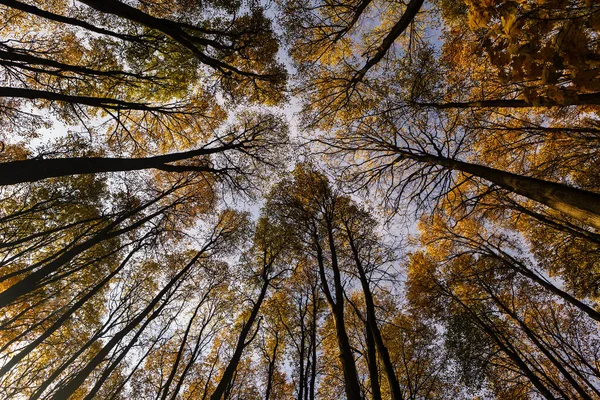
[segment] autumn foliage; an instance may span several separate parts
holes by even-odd
[[[5,399],[399,400],[454,399],[600,399],[600,3],[592,0],[281,0],[271,1],[117,0],[0,0],[0,398]]]

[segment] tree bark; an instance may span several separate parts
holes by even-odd
[[[144,103],[132,102],[111,98],[70,95],[40,90],[26,88],[0,87],[0,97],[21,98],[33,100],[45,100],[86,105],[88,106],[116,110],[132,110],[147,111],[161,113],[173,113],[177,112],[177,108],[172,108],[156,106],[151,106]]]
[[[556,399],[552,392],[547,388],[529,367],[525,361],[520,357],[510,343],[505,343],[494,330],[492,326],[488,325],[482,318],[452,293],[442,289],[449,294],[451,298],[458,302],[461,307],[472,317],[474,322],[483,329],[490,338],[498,345],[499,349],[507,355],[516,365],[539,392],[542,396],[548,400],[554,400]]]
[[[376,321],[375,306],[373,297],[365,271],[352,233],[347,223],[345,223],[346,232],[348,237],[356,267],[359,274],[359,278],[365,299],[367,314],[368,329],[372,332],[380,357],[381,357],[393,400],[403,400],[402,392],[387,347],[384,342],[380,331]]]
[[[117,274],[124,268],[129,260],[142,246],[136,246],[120,264],[117,268],[116,268],[107,276],[90,290],[61,316],[37,338],[26,346],[8,361],[0,370],[0,378],[40,344],[53,333],[62,326],[64,322],[68,320],[72,315],[97,293]]]
[[[600,194],[595,193],[562,184],[524,176],[480,165],[460,161],[440,156],[436,156],[429,154],[414,154],[406,150],[398,149],[395,151],[403,158],[411,159],[419,162],[435,164],[450,170],[458,170],[482,178],[510,191],[536,201],[600,230]]]
[[[201,31],[201,28],[185,26],[164,18],[157,18],[129,5],[116,0],[78,0],[90,7],[102,12],[115,15],[128,20],[132,21],[163,33],[188,49],[203,63],[216,69],[228,73],[233,72],[242,75],[261,78],[260,75],[250,72],[240,70],[231,65],[209,56],[197,47],[196,43],[203,47],[210,46],[219,49],[223,48],[222,44],[216,41],[200,37],[189,35],[183,28],[193,29]]]
[[[564,377],[584,400],[591,400],[591,396],[582,388],[576,380],[566,369],[550,352],[540,341],[537,336],[529,328],[519,316],[511,310],[501,301],[484,282],[482,285],[491,297],[492,299],[499,307],[502,310],[517,322],[520,327],[535,345],[561,373]]]
[[[80,387],[95,368],[104,361],[110,352],[120,341],[149,315],[147,320],[130,343],[130,346],[148,323],[160,313],[167,302],[163,301],[162,305],[156,309],[155,308],[161,299],[170,291],[174,288],[178,287],[183,277],[196,263],[214,242],[214,238],[200,250],[196,254],[163,288],[143,310],[131,321],[108,341],[85,366],[67,384],[56,391],[53,397],[54,400],[67,399]]]
[[[518,273],[530,279],[546,289],[547,290],[580,310],[596,321],[600,322],[600,313],[594,309],[568,293],[562,290],[538,275],[538,274],[528,268],[522,263],[516,260],[507,254],[503,253],[502,256],[494,255],[496,257],[504,264]]]
[[[361,400],[361,389],[359,383],[357,370],[345,324],[344,313],[344,298],[340,272],[337,259],[337,254],[334,241],[331,221],[327,220],[326,223],[327,227],[328,241],[331,254],[331,267],[334,276],[335,300],[329,290],[326,291],[326,296],[334,317],[337,338],[340,354],[340,360],[342,364],[344,375],[346,395],[348,400]],[[321,252],[320,257],[319,268],[322,281],[324,286],[326,286],[326,278],[324,269],[324,265]]]
[[[89,23],[71,17],[67,17],[47,11],[37,8],[37,7],[14,0],[0,0],[0,4],[34,15],[53,21],[80,27],[93,32],[118,38],[126,41],[143,42],[144,39],[133,36],[118,33],[102,28],[97,27]]]
[[[423,107],[428,107],[438,109],[457,109],[480,108],[518,108],[541,107],[563,107],[573,105],[596,105],[600,104],[600,93],[589,93],[579,94],[576,99],[571,100],[566,104],[559,104],[549,99],[542,99],[537,106],[523,99],[496,99],[460,102],[428,103],[430,102],[413,102],[412,104]]]
[[[247,338],[258,315],[262,303],[266,295],[269,284],[269,280],[265,273],[263,284],[257,300],[253,306],[249,318],[244,324],[239,336],[234,353],[225,370],[218,384],[210,398],[212,400],[221,400],[233,379],[244,349],[248,345]]]
[[[135,209],[123,214],[106,227],[97,233],[90,239],[77,245],[65,252],[60,256],[9,287],[0,293],[0,309],[9,305],[26,294],[34,291],[38,289],[42,280],[58,270],[62,266],[70,261],[75,257],[85,251],[102,242],[129,232],[141,226],[164,211],[164,207],[158,211],[147,216],[131,224],[124,228],[113,230],[122,222],[128,218],[135,215],[166,196],[171,191],[167,191],[153,200]]]
[[[279,342],[279,337],[276,331],[275,333],[275,343],[271,360],[269,362],[268,369],[268,373],[267,386],[265,392],[265,400],[270,400],[271,393],[273,385],[273,376],[275,369],[276,360]]]
[[[423,4],[425,0],[410,0],[401,18],[392,28],[389,33],[384,39],[374,55],[367,61],[361,70],[359,70],[352,80],[354,82],[359,82],[373,66],[380,62],[389,50],[397,38],[405,31],[416,16]]]
[[[44,72],[52,74],[65,71],[86,75],[102,77],[113,77],[117,79],[122,79],[126,77],[142,80],[152,80],[156,78],[139,74],[117,70],[98,70],[83,66],[67,64],[50,59],[39,57],[26,53],[21,49],[16,49],[10,48],[10,51],[0,50],[0,60],[7,60],[5,61],[0,61],[0,64],[4,64],[7,61],[18,61],[8,64],[8,65],[20,68],[30,69],[30,64],[43,66],[52,68],[55,70],[46,70],[38,68],[33,69],[38,72]]]
[[[317,321],[318,298],[317,296],[316,287],[313,287],[312,294],[312,314],[310,336],[311,334],[311,354],[312,360],[310,372],[309,395],[309,400],[315,400],[316,378],[317,356],[317,327],[316,329]]]
[[[46,159],[34,159],[13,161],[0,164],[0,185],[8,185],[27,182],[32,182],[48,178],[85,174],[152,169],[157,169],[172,172],[194,171],[207,172],[219,172],[219,170],[205,166],[187,165],[172,165],[168,163],[189,159],[200,156],[218,153],[243,147],[242,143],[226,144],[222,146],[213,148],[203,148],[182,152],[143,158],[117,158],[89,157]]]
[[[187,339],[195,319],[201,306],[203,305],[203,301],[200,301],[197,305],[192,316],[189,321],[180,344],[175,360],[171,368],[171,370],[166,382],[165,383],[163,392],[161,396],[161,400],[165,400],[169,393],[169,389],[174,378],[184,353],[185,348],[187,344]]]
[[[381,389],[379,379],[378,367],[377,362],[377,351],[375,341],[371,327],[372,322],[369,319],[368,314],[365,321],[365,329],[367,349],[367,363],[368,367],[371,386],[371,392],[372,400],[381,400]]]

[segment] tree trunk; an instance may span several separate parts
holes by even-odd
[[[365,64],[362,69],[358,71],[351,81],[356,82],[361,81],[367,72],[374,66],[381,61],[392,46],[397,38],[406,30],[414,19],[424,3],[424,0],[410,0],[403,14],[396,24],[392,28],[388,34],[383,40],[381,44],[377,49],[377,51]]]
[[[460,161],[440,156],[429,155],[418,155],[399,149],[397,151],[402,158],[406,158],[421,162],[435,164],[451,170],[458,170],[487,180],[501,187],[557,210],[571,217],[594,227],[600,230],[600,194],[595,193],[562,184],[524,176],[480,165]]]
[[[152,80],[153,77],[143,75],[119,70],[98,70],[83,66],[63,63],[51,59],[39,57],[30,54],[24,53],[22,49],[10,48],[10,51],[0,50],[0,60],[7,60],[5,61],[0,61],[0,64],[5,64],[16,67],[59,76],[61,72],[68,71],[86,75],[102,77],[113,77],[116,79],[123,79],[126,77],[143,80]],[[41,65],[52,68],[48,70],[35,67],[35,68],[30,65]]]
[[[517,322],[520,327],[534,344],[560,372],[564,377],[584,400],[592,400],[591,396],[582,388],[576,380],[566,369],[550,352],[540,341],[536,335],[535,335],[518,315],[508,308],[493,292],[486,284],[482,284],[482,285],[491,297],[492,299],[499,307],[502,310]]]
[[[515,201],[510,201],[508,206],[514,210],[522,213],[554,229],[568,234],[594,243],[600,245],[600,235],[572,225],[565,222],[558,222],[544,215],[531,210],[519,204]]]
[[[591,307],[557,287],[528,268],[522,263],[505,253],[499,256],[494,253],[494,257],[496,257],[504,264],[518,273],[532,280],[547,290],[580,310],[596,321],[600,322],[600,313]]]
[[[199,165],[170,165],[169,163],[232,150],[243,147],[242,143],[228,144],[213,148],[203,148],[182,152],[143,158],[114,158],[92,157],[48,159],[34,159],[13,161],[0,164],[0,185],[8,185],[26,182],[32,182],[48,178],[85,174],[140,170],[153,168],[171,172],[194,171],[219,173],[219,170]]]
[[[127,101],[111,98],[70,95],[40,90],[25,88],[0,87],[0,97],[21,98],[33,100],[44,100],[55,101],[78,104],[94,107],[117,110],[132,110],[149,111],[161,113],[173,113],[177,112],[177,108],[172,108],[156,106],[151,106],[147,104]]]
[[[161,299],[170,291],[174,288],[178,287],[181,282],[182,277],[191,269],[208,248],[207,244],[203,249],[198,252],[185,267],[166,284],[163,288],[143,310],[131,321],[108,341],[96,354],[67,384],[56,391],[53,397],[54,400],[67,399],[80,387],[95,368],[103,362],[115,346],[130,332],[148,316],[149,316],[134,338],[130,343],[131,346],[140,332],[146,327],[148,323],[158,315],[166,305],[168,301],[163,301],[160,307],[153,311]]]
[[[208,46],[218,49],[223,49],[223,45],[217,41],[197,36],[189,35],[183,28],[202,31],[201,27],[183,25],[171,20],[155,17],[129,5],[116,0],[78,0],[81,2],[99,11],[120,17],[159,31],[168,36],[191,51],[201,62],[217,70],[236,73],[242,75],[260,78],[260,75],[250,72],[240,70],[233,66],[210,56],[203,52],[201,48]]]
[[[87,241],[75,246],[54,260],[17,282],[0,293],[0,309],[9,305],[26,294],[34,291],[38,289],[43,279],[55,272],[62,266],[81,253],[104,241],[121,235],[131,231],[143,225],[151,219],[164,212],[164,208],[137,221],[127,227],[116,230],[112,230],[127,218],[140,212],[145,208],[158,201],[167,194],[163,194],[152,201],[122,215]]]
[[[191,330],[193,322],[195,319],[201,306],[203,305],[203,301],[200,301],[196,307],[192,316],[189,321],[185,331],[177,353],[176,358],[171,369],[171,371],[165,383],[163,392],[160,400],[165,400],[169,393],[169,389],[174,378],[184,353],[185,347],[187,344],[187,339]]]
[[[312,293],[312,308],[311,331],[310,330],[311,338],[311,354],[312,360],[310,373],[309,394],[309,400],[315,400],[316,378],[317,356],[317,339],[316,335],[317,315],[318,304],[317,303],[318,299],[316,291],[316,287],[314,287]]]
[[[244,324],[239,336],[234,353],[226,368],[218,384],[210,398],[212,400],[221,400],[233,379],[244,349],[249,344],[246,340],[258,315],[261,305],[266,295],[269,284],[269,281],[265,273],[264,280],[259,296],[252,309],[249,318]]]
[[[376,320],[375,308],[373,296],[369,284],[353,235],[348,225],[345,224],[347,234],[359,276],[365,299],[367,314],[367,322],[372,333],[380,356],[381,357],[393,400],[402,400],[403,398],[400,387],[388,349],[384,342]]]
[[[90,290],[61,316],[37,338],[20,351],[7,362],[0,370],[0,377],[4,375],[8,371],[53,333],[63,325],[69,318],[101,289],[117,274],[124,268],[129,260],[142,246],[137,246],[120,264],[119,266],[100,282]]]
[[[551,107],[555,106],[562,107],[573,105],[596,105],[600,104],[600,93],[587,93],[583,94],[579,94],[576,99],[574,99],[565,104],[559,104],[552,100],[548,99],[540,99],[539,104],[532,104],[532,103],[522,99],[497,99],[461,102],[430,103],[424,102],[414,102],[413,104],[423,107],[429,107],[439,109],[457,109],[480,108],[490,108],[494,107],[507,108]]]
[[[442,289],[451,296],[454,300],[458,302],[461,307],[472,317],[474,322],[481,327],[492,340],[498,345],[499,349],[507,355],[516,365],[545,399],[549,400],[554,400],[556,399],[552,392],[548,389],[528,366],[526,362],[519,356],[510,343],[506,343],[501,339],[490,325],[489,325],[478,315],[452,293]]]
[[[97,27],[87,22],[76,19],[77,18],[67,17],[47,11],[37,8],[37,7],[14,0],[0,0],[0,4],[32,14],[48,20],[80,27],[93,32],[118,38],[126,41],[143,42],[143,39],[133,36],[117,33],[103,28]]]
[[[333,229],[331,225],[331,221],[327,221],[328,240],[331,256],[331,267],[334,276],[335,298],[334,302],[331,293],[327,297],[333,314],[340,353],[340,360],[342,364],[344,375],[346,394],[348,400],[361,400],[361,390],[359,382],[357,370],[345,324],[344,313],[344,298],[343,289],[340,272],[337,259],[337,255],[333,235]],[[323,260],[321,258],[320,265],[321,278],[326,283]]]
[[[368,315],[367,318],[364,322],[365,322],[365,327],[367,350],[367,362],[369,373],[370,382],[371,384],[372,400],[382,400],[377,361],[377,353],[375,341],[371,327],[372,322],[368,320]]]
[[[305,331],[303,323],[304,322],[302,319],[302,326],[300,326],[301,332],[300,344],[299,355],[299,371],[298,400],[303,400],[304,396],[305,380],[306,379],[305,374],[305,356],[306,338]]]
[[[273,376],[275,369],[276,360],[278,347],[279,343],[279,337],[276,331],[275,333],[275,343],[271,360],[269,361],[268,372],[267,386],[265,392],[265,400],[270,400],[270,397],[273,385]]]

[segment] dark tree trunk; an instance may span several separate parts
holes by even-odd
[[[388,382],[393,400],[403,400],[402,392],[387,347],[385,344],[377,323],[375,311],[375,306],[373,297],[365,271],[352,233],[348,225],[345,225],[347,234],[359,276],[365,299],[367,314],[367,319],[368,327],[371,331],[384,367],[385,372]]]
[[[77,245],[65,252],[60,256],[14,284],[0,293],[0,308],[6,307],[19,298],[38,289],[42,280],[46,278],[75,257],[85,251],[102,242],[129,232],[141,226],[164,211],[163,207],[158,211],[143,218],[124,228],[112,230],[128,218],[135,215],[152,204],[158,201],[170,192],[167,192],[151,201],[141,206],[122,215],[87,241]]]
[[[500,256],[494,254],[502,263],[511,269],[535,282],[547,290],[580,310],[596,321],[600,322],[600,313],[580,300],[572,296],[568,293],[557,287],[527,267],[522,263],[507,254],[504,253]]]
[[[541,99],[539,104],[535,105],[522,99],[496,99],[461,102],[430,103],[422,102],[418,102],[412,103],[418,106],[435,108],[438,109],[457,109],[480,108],[490,108],[494,107],[507,108],[551,107],[555,106],[562,107],[572,105],[595,105],[600,104],[600,93],[587,93],[583,94],[579,94],[576,99],[571,100],[566,104],[559,104],[549,99]]]
[[[514,349],[510,343],[504,341],[495,331],[492,326],[485,321],[452,293],[449,293],[452,298],[459,303],[462,308],[470,315],[475,323],[482,328],[487,335],[498,345],[499,349],[507,355],[515,364],[533,385],[546,400],[554,400],[556,399],[552,392],[543,384],[537,375],[532,371],[524,360],[519,356],[518,352]]]
[[[381,61],[392,46],[395,41],[409,26],[414,19],[424,3],[424,0],[410,0],[405,11],[399,20],[392,28],[387,36],[383,40],[377,51],[365,64],[361,70],[359,70],[353,78],[353,82],[357,82],[363,79],[366,73],[374,66]]]
[[[303,400],[304,396],[305,380],[306,379],[305,374],[305,351],[306,341],[305,328],[303,324],[304,321],[302,319],[302,326],[300,327],[301,331],[300,345],[299,354],[299,373],[298,400]]]
[[[531,210],[515,202],[511,201],[508,206],[516,211],[520,212],[554,229],[568,234],[600,245],[600,235],[572,225],[562,221],[556,221],[544,215]]]
[[[502,310],[517,322],[520,327],[534,344],[546,357],[560,372],[564,377],[579,394],[583,400],[592,400],[591,396],[581,387],[577,381],[540,341],[537,336],[529,328],[518,315],[511,310],[500,300],[486,284],[482,284],[492,299],[499,307]]]
[[[251,313],[248,319],[244,324],[239,336],[234,353],[225,370],[218,384],[210,398],[212,400],[221,400],[224,396],[228,388],[232,382],[244,349],[252,341],[253,337],[248,342],[247,339],[249,334],[258,315],[262,303],[266,295],[269,284],[269,280],[264,273],[263,277],[264,280],[257,300],[252,308]]]
[[[311,354],[312,360],[310,373],[309,394],[310,392],[309,400],[315,400],[316,384],[317,353],[317,319],[318,299],[316,291],[316,287],[314,287],[312,293],[312,311],[311,328],[310,332],[311,336]]]
[[[143,325],[138,331],[126,350],[121,353],[121,357],[131,347],[141,332],[147,325],[152,320],[161,312],[167,301],[164,301],[158,309],[154,309],[167,293],[178,287],[181,282],[181,280],[204,253],[210,245],[206,245],[202,250],[198,252],[184,268],[172,278],[154,298],[138,315],[108,341],[96,354],[66,385],[62,387],[54,394],[53,399],[58,400],[63,399],[67,399],[80,387],[95,368],[103,362],[115,346],[130,332],[147,317],[148,317]],[[106,379],[105,373],[102,379]]]
[[[415,154],[397,148],[400,157],[414,160],[420,162],[435,164],[450,170],[458,170],[482,178],[510,191],[536,201],[596,228],[600,230],[600,194],[595,193],[562,184],[524,176],[480,165],[460,161],[444,157],[427,154],[421,155]]]
[[[381,391],[379,379],[379,375],[377,361],[377,353],[375,341],[371,327],[372,322],[368,320],[368,315],[367,318],[364,322],[365,322],[365,327],[367,350],[367,362],[369,373],[370,382],[371,384],[372,400],[382,400]]]
[[[202,31],[201,27],[183,25],[171,20],[155,17],[129,5],[116,0],[78,0],[81,2],[99,11],[110,14],[123,18],[156,30],[168,36],[191,51],[201,62],[218,70],[228,73],[234,72],[238,74],[260,78],[261,76],[254,73],[240,70],[231,65],[209,56],[201,50],[202,47],[209,46],[219,49],[224,49],[223,45],[216,41],[188,34],[184,28],[191,29],[195,31]]]
[[[11,51],[0,50],[0,64],[3,64],[15,67],[56,75],[66,71],[72,72],[84,75],[103,77],[112,77],[118,79],[123,79],[126,77],[142,80],[152,80],[156,78],[134,73],[117,70],[98,70],[83,66],[67,64],[50,59],[36,56],[31,54],[27,54],[20,49],[11,49]],[[30,65],[39,65],[52,68],[47,70],[34,67]]]
[[[268,369],[268,373],[267,386],[265,392],[265,400],[269,400],[270,398],[273,385],[273,376],[275,369],[277,354],[279,342],[279,337],[276,331],[275,333],[275,343],[272,356],[269,362]]]
[[[143,42],[144,39],[133,36],[121,34],[102,28],[98,27],[86,22],[71,17],[67,17],[40,9],[40,8],[14,0],[0,0],[0,4],[34,15],[53,21],[80,27],[93,32],[118,38],[126,41]]]
[[[121,110],[134,110],[147,111],[161,113],[173,113],[177,112],[177,108],[172,108],[157,106],[151,106],[147,104],[135,102],[131,102],[112,98],[96,97],[70,95],[40,90],[24,88],[0,87],[0,97],[23,98],[33,100],[45,100],[86,105],[86,106],[97,107],[106,109]]]
[[[152,168],[172,172],[194,171],[218,173],[220,170],[198,165],[172,165],[168,163],[234,150],[244,146],[239,143],[212,148],[203,148],[182,152],[143,158],[113,158],[93,157],[22,160],[0,163],[0,185],[6,185],[36,181],[48,178],[84,174],[152,169]]]
[[[176,358],[171,368],[171,371],[165,383],[163,392],[160,400],[165,400],[169,393],[169,389],[174,378],[184,353],[185,347],[187,344],[187,339],[190,333],[191,328],[200,308],[204,304],[201,300],[196,307],[192,316],[189,321],[185,331],[177,353]]]
[[[37,338],[20,351],[7,362],[0,370],[0,377],[2,376],[12,368],[27,355],[53,333],[62,326],[64,322],[68,320],[72,315],[97,293],[117,274],[124,268],[131,257],[139,250],[141,246],[137,246],[121,263],[119,266],[106,277],[91,289],[80,299],[62,315]]]
[[[361,389],[359,383],[357,370],[345,324],[344,315],[344,299],[343,290],[336,252],[331,224],[327,221],[328,239],[329,246],[331,253],[331,268],[334,275],[335,301],[329,287],[326,277],[322,250],[318,241],[314,243],[317,249],[317,259],[319,266],[319,271],[324,292],[334,318],[337,339],[340,353],[339,357],[342,365],[344,376],[346,395],[348,400],[361,400]]]

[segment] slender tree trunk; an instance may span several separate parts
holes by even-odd
[[[309,391],[310,395],[309,400],[315,400],[316,380],[317,356],[317,333],[316,331],[317,319],[318,299],[316,291],[316,287],[314,287],[312,291],[312,304],[311,335],[311,340],[312,360],[310,374],[310,382]]]
[[[371,386],[372,400],[382,400],[381,391],[379,379],[379,375],[377,361],[377,353],[375,341],[371,327],[372,322],[368,320],[368,315],[367,318],[364,322],[365,322],[365,327],[367,350],[367,363],[368,367]]]
[[[47,338],[58,329],[80,308],[102,288],[117,274],[123,269],[129,260],[142,246],[137,246],[121,263],[117,268],[90,290],[61,316],[37,338],[20,351],[7,362],[0,370],[0,377],[1,377],[32,351]]]
[[[164,211],[164,208],[139,220],[128,226],[117,230],[113,230],[117,225],[125,220],[129,217],[138,213],[152,204],[158,201],[166,195],[166,193],[143,205],[122,215],[95,235],[90,239],[74,247],[57,258],[14,284],[0,293],[0,309],[7,306],[26,294],[34,291],[38,289],[42,280],[58,270],[62,266],[79,254],[91,248],[97,244],[131,231],[141,226]]]
[[[275,333],[275,343],[271,360],[269,362],[268,369],[268,373],[267,386],[265,392],[265,400],[270,400],[271,393],[273,385],[273,377],[275,369],[276,360],[279,342],[279,337],[276,331]]]
[[[172,278],[154,298],[138,315],[108,341],[84,367],[64,386],[59,389],[53,396],[54,400],[68,399],[84,382],[94,369],[103,362],[115,346],[130,332],[148,316],[146,322],[138,332],[139,333],[146,327],[150,320],[155,318],[162,309],[167,303],[167,301],[163,301],[162,305],[153,312],[152,312],[164,296],[174,288],[178,287],[181,282],[181,280],[196,263],[204,253],[208,249],[209,245],[205,245],[205,247],[196,254],[184,268]]]
[[[380,357],[381,357],[393,400],[403,400],[402,393],[387,346],[386,347],[376,319],[374,299],[370,288],[368,279],[365,272],[353,235],[348,225],[349,224],[345,224],[347,234],[359,276],[364,295],[367,312],[367,319],[368,327],[372,332]]]
[[[111,158],[93,157],[23,160],[0,163],[0,185],[8,185],[26,182],[32,182],[48,178],[85,174],[152,169],[158,169],[171,172],[194,171],[219,173],[218,170],[204,166],[197,165],[172,165],[168,163],[224,152],[242,147],[242,144],[230,144],[214,148],[203,148],[182,152],[143,158]]]
[[[574,226],[569,226],[564,222],[558,222],[544,215],[531,210],[515,202],[511,201],[509,207],[530,217],[554,229],[568,234],[594,243],[600,245],[600,235]]]
[[[47,91],[26,88],[0,87],[0,97],[21,98],[33,100],[37,99],[70,103],[80,104],[88,106],[117,110],[135,110],[168,113],[177,112],[174,108],[170,109],[166,107],[155,106],[151,106],[147,104],[127,101],[112,98],[81,96],[64,94]]]
[[[103,217],[93,217],[95,218],[90,218],[78,220],[74,222],[43,231],[39,231],[30,235],[16,239],[11,242],[8,241],[0,243],[0,249],[5,248],[12,248],[33,240],[37,238],[41,238],[45,236],[49,236],[56,233],[81,225],[89,223],[96,221],[100,221]],[[52,242],[54,240],[51,238],[44,241],[46,243]],[[1,168],[1,162],[0,164],[0,170]],[[41,243],[38,240],[37,243]]]
[[[218,384],[210,398],[212,400],[222,400],[228,388],[232,382],[244,349],[249,343],[247,340],[249,334],[258,315],[262,303],[266,295],[269,284],[269,280],[264,273],[263,277],[264,281],[259,296],[252,309],[248,319],[244,324],[239,336],[234,353],[225,370]]]
[[[346,333],[343,315],[339,318],[339,307],[336,301],[334,300],[328,285],[324,267],[324,262],[321,246],[316,242],[317,254],[317,259],[319,266],[319,272],[324,293],[328,304],[334,317],[334,323],[336,330],[336,334],[340,353],[339,355],[344,374],[345,389],[348,400],[360,400],[360,389],[355,365],[350,346],[348,337]],[[352,365],[354,365],[354,371],[352,371]],[[352,380],[353,375],[355,379]]]
[[[481,327],[492,340],[498,345],[499,349],[507,355],[515,364],[539,392],[542,396],[548,400],[556,400],[555,396],[552,393],[540,380],[538,376],[528,367],[527,363],[523,360],[509,343],[505,343],[496,333],[492,327],[482,320],[480,316],[472,310],[452,293],[442,289],[451,296],[454,300],[458,302],[463,309],[472,317],[474,322]]]
[[[68,64],[45,58],[35,56],[35,55],[25,53],[20,49],[11,49],[11,51],[0,50],[0,60],[7,60],[5,61],[0,61],[0,64],[10,61],[14,63],[8,64],[15,67],[29,69],[31,65],[41,65],[52,68],[54,70],[33,69],[38,72],[45,72],[50,74],[54,74],[66,71],[87,75],[103,77],[113,77],[117,79],[122,79],[126,77],[143,80],[151,80],[156,78],[139,74],[117,70],[98,70],[83,66]]]
[[[260,75],[250,72],[240,70],[233,66],[209,56],[200,49],[207,46],[219,49],[223,48],[222,44],[216,41],[201,37],[189,35],[184,28],[202,31],[200,27],[182,25],[174,21],[162,18],[157,18],[129,5],[116,0],[78,0],[81,2],[99,11],[110,14],[116,15],[120,17],[159,31],[168,36],[192,52],[201,62],[218,70],[229,72],[234,72],[238,74],[260,78]]]
[[[567,302],[580,310],[596,321],[600,322],[600,313],[591,307],[557,287],[528,268],[525,265],[511,257],[507,254],[503,253],[502,256],[494,255],[496,257],[504,264],[518,273],[530,279]]]
[[[165,400],[169,393],[169,389],[174,378],[184,353],[185,347],[187,344],[187,339],[190,333],[191,328],[200,308],[204,302],[200,301],[196,307],[193,314],[188,323],[174,362],[169,375],[165,383],[163,392],[160,400]]]
[[[299,355],[299,373],[298,400],[303,400],[304,391],[305,383],[305,349],[306,343],[305,331],[304,326],[300,326],[301,332]],[[304,322],[302,319],[302,323]]]
[[[418,106],[440,109],[457,109],[480,108],[490,108],[494,107],[507,108],[551,107],[555,106],[562,107],[573,105],[596,105],[600,104],[600,93],[587,93],[583,94],[579,94],[576,99],[571,100],[565,104],[559,104],[552,100],[548,99],[540,99],[539,103],[535,105],[522,99],[497,99],[461,102],[430,103],[424,102],[418,102],[412,103]]]
[[[420,10],[425,0],[410,0],[403,14],[396,24],[392,28],[387,36],[383,40],[377,51],[365,64],[362,69],[357,72],[353,79],[354,83],[360,81],[371,68],[381,61],[396,40],[410,25]]]
[[[330,220],[326,220],[327,228],[328,240],[331,258],[331,268],[334,276],[335,298],[334,302],[331,293],[327,297],[333,314],[340,353],[340,359],[343,368],[344,374],[346,394],[348,400],[361,400],[361,390],[359,382],[357,370],[345,324],[344,313],[344,290],[341,281],[341,277],[337,259],[337,254],[333,234],[333,229]],[[326,283],[323,260],[321,259],[320,263],[321,277]]]
[[[0,0],[0,4],[23,11],[30,14],[38,16],[42,18],[57,22],[80,27],[93,32],[118,38],[126,41],[143,42],[143,38],[127,35],[117,33],[103,28],[97,27],[87,22],[70,17],[66,17],[61,15],[46,11],[31,5],[15,0]]]
[[[112,394],[109,400],[121,399],[123,396],[119,396],[126,385],[131,379],[139,368],[142,365],[153,350],[157,343],[159,341],[170,326],[173,320],[177,318],[178,314],[172,318],[168,323],[164,325],[157,336],[156,340],[152,341],[152,343],[138,360],[136,364],[128,373],[124,380],[123,378],[118,386],[114,389]]]
[[[36,400],[40,398],[45,390],[62,374],[63,374],[72,363],[102,337],[110,332],[115,325],[111,321],[114,315],[110,315],[108,320],[103,325],[86,343],[74,352],[69,354],[69,358],[64,362],[55,370],[36,388],[34,393],[30,396],[30,400]],[[113,318],[116,320],[119,316]],[[119,306],[117,310],[121,307]]]
[[[557,210],[571,217],[594,227],[600,230],[600,194],[595,193],[562,184],[524,176],[480,165],[460,161],[440,156],[415,154],[399,149],[397,151],[402,158],[406,158],[421,162],[435,164],[451,170],[458,170],[487,180],[501,187]]]
[[[186,377],[188,373],[191,368],[195,363],[198,356],[201,350],[201,341],[203,336],[204,330],[208,327],[210,322],[214,317],[217,313],[213,310],[209,315],[204,317],[202,327],[199,333],[191,356],[179,378],[175,388],[171,396],[171,400],[176,400],[178,394],[182,387]],[[212,374],[212,368],[210,375],[208,378],[207,383],[209,382]],[[207,396],[205,388],[203,399]]]
[[[496,304],[507,314],[517,322],[520,327],[534,344],[561,373],[582,398],[588,400],[592,400],[591,396],[586,392],[566,369],[550,352],[540,341],[537,336],[529,328],[518,315],[511,310],[500,300],[486,284],[482,283],[483,286]]]
[[[136,332],[133,337],[125,347],[113,361],[105,369],[98,380],[97,380],[92,388],[84,398],[84,400],[90,400],[94,399],[108,378],[137,342],[139,338],[153,320],[157,318],[169,302],[172,293],[178,289],[180,282],[174,288],[173,292],[168,294],[167,296],[160,306],[147,318]],[[124,329],[114,336],[120,336],[119,342],[125,337],[121,334],[126,334],[133,329],[128,326],[126,332]],[[61,400],[60,396],[55,400]],[[99,364],[95,364],[94,369]],[[104,360],[100,360],[101,363]]]

